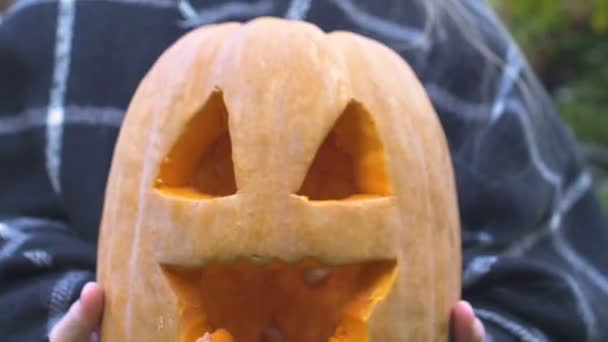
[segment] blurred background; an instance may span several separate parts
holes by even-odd
[[[608,0],[486,0],[495,9],[517,41],[541,80],[554,99],[562,117],[578,139],[580,151],[588,163],[594,176],[595,186],[605,208],[608,213]],[[13,0],[0,0],[0,9],[7,7]]]
[[[580,151],[588,163],[594,176],[595,186],[607,213],[608,211],[608,0],[487,0],[495,9],[517,41],[541,80],[554,99],[562,117],[578,139]]]
[[[0,0],[0,10],[3,10],[8,7],[13,0]]]

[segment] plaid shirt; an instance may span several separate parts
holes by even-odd
[[[20,0],[2,15],[0,25],[0,334],[2,341],[42,341],[76,298],[84,282],[95,279],[96,243],[105,184],[117,135],[126,108],[139,81],[162,51],[184,33],[199,25],[228,20],[240,21],[267,15],[309,20],[325,30],[350,30],[384,42],[411,64],[430,96],[447,135],[455,169],[463,232],[463,296],[473,304],[487,328],[490,341],[607,341],[608,316],[608,229],[591,189],[591,178],[575,154],[573,140],[560,122],[552,104],[525,65],[523,57],[494,15],[478,0],[462,0],[487,50],[477,48],[458,27],[447,19],[442,28],[424,30],[424,10],[406,1],[318,0],[191,1],[185,0]],[[492,56],[505,61],[497,64]]]

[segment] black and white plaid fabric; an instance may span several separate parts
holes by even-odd
[[[74,300],[85,282],[94,279],[97,235],[105,183],[116,138],[126,107],[139,81],[161,52],[180,36],[198,25],[230,20],[240,21],[268,15],[308,20],[327,30],[350,30],[385,42],[412,65],[432,100],[447,134],[456,172],[463,228],[463,296],[473,303],[487,327],[490,341],[608,341],[608,229],[591,189],[591,179],[574,152],[573,141],[561,123],[548,97],[538,86],[516,46],[481,0],[462,0],[487,49],[479,49],[462,29],[446,20],[443,27],[425,31],[424,10],[407,1],[319,0],[206,1],[202,0],[20,0],[0,16],[0,341],[41,341]]]

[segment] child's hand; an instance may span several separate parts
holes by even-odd
[[[451,321],[451,342],[483,342],[485,338],[485,331],[482,323],[475,315],[471,305],[465,301],[460,301],[452,308]]]
[[[49,337],[51,342],[84,342],[97,341],[97,331],[101,318],[103,310],[103,289],[97,284],[92,282],[86,284],[81,292],[80,299],[71,306],[68,312],[53,328]]]

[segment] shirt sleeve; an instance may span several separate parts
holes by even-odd
[[[592,177],[577,154],[575,141],[560,119],[553,103],[528,66],[524,57],[496,17],[480,0],[464,1],[463,13],[469,21],[464,21],[459,12],[448,24],[443,37],[435,37],[433,48],[426,55],[422,80],[440,117],[448,138],[456,176],[463,234],[463,297],[470,301],[487,328],[489,341],[605,341],[608,337],[605,327],[608,323],[608,255],[605,251],[608,244],[608,226],[592,188]]]
[[[43,63],[52,63],[52,58],[47,58],[52,52],[44,35],[54,34],[54,30],[43,30],[44,26],[54,20],[48,14],[57,9],[49,3],[28,11],[26,15],[17,18],[4,16],[0,25],[0,333],[2,341],[43,341],[52,327],[75,300],[84,284],[94,278],[96,248],[94,244],[87,241],[72,230],[69,218],[62,209],[62,204],[48,177],[45,148],[48,131],[45,124],[49,107],[43,105],[48,95],[48,87],[44,81],[47,68]],[[34,32],[33,37],[40,36],[32,41],[23,41],[25,32]],[[39,29],[24,31],[19,28],[25,26]]]

